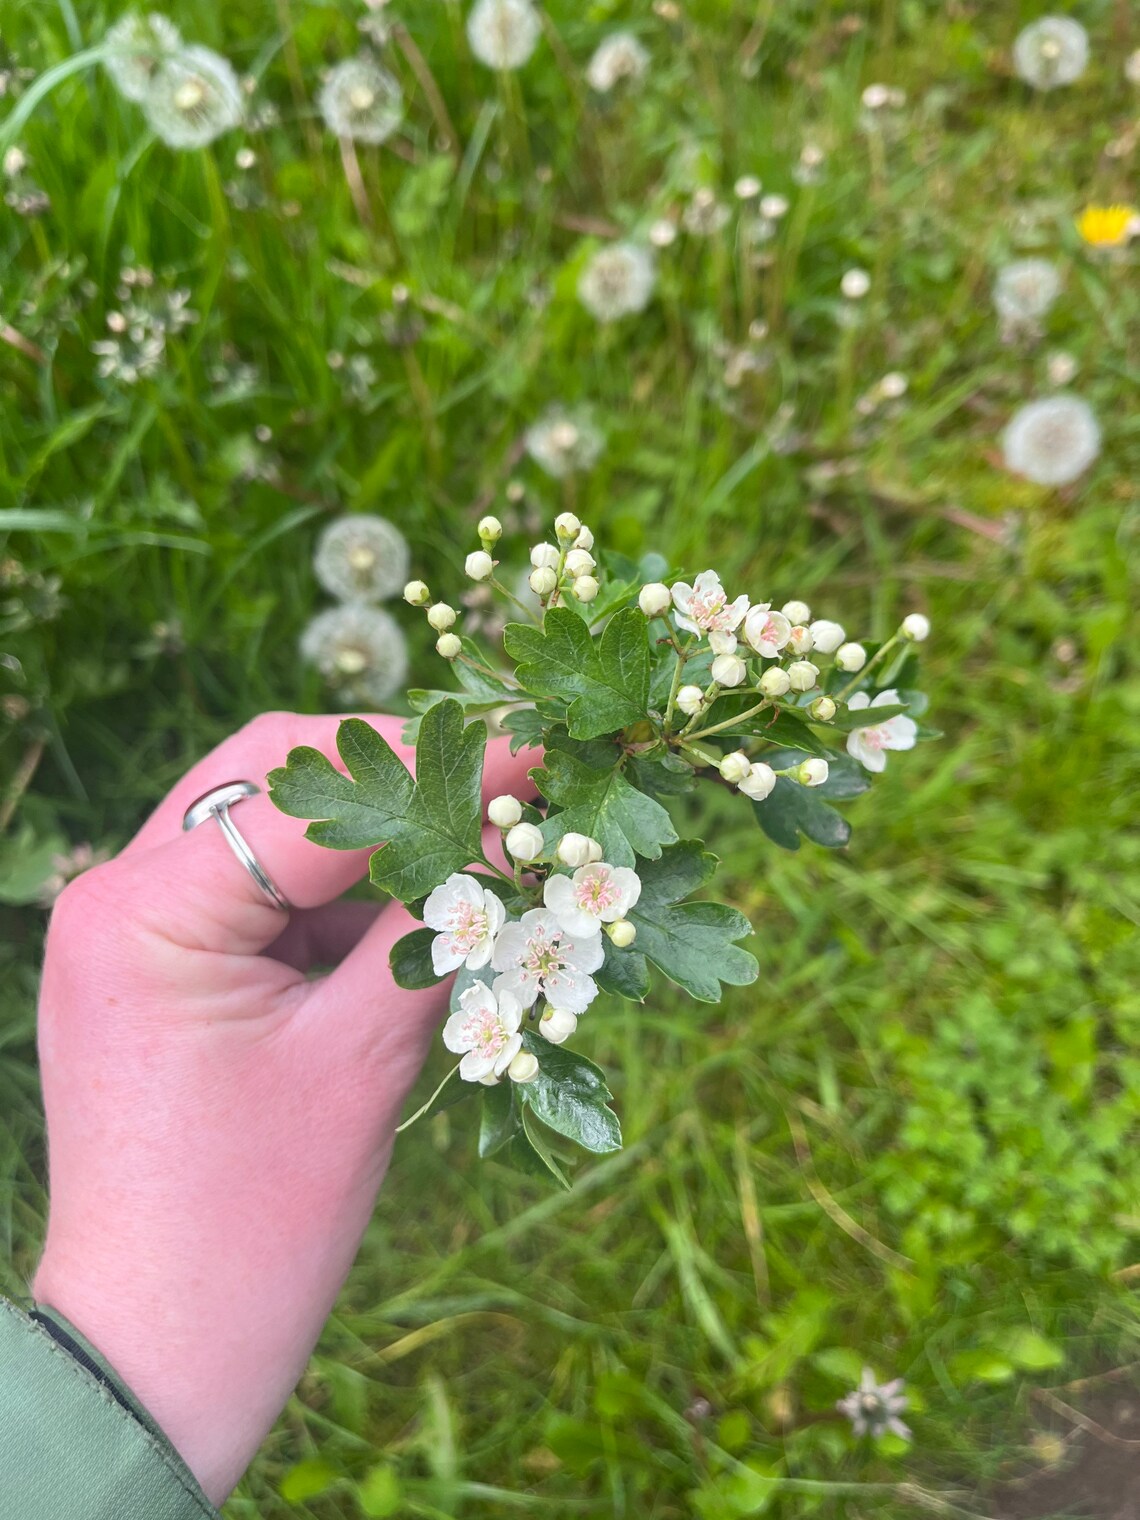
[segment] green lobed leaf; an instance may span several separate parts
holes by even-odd
[[[479,1157],[484,1158],[494,1155],[510,1142],[520,1128],[520,1117],[516,1110],[513,1094],[514,1084],[507,1080],[483,1089],[482,1111],[478,1147]]]
[[[444,979],[435,973],[432,962],[431,948],[437,932],[429,928],[421,928],[410,932],[395,943],[390,952],[389,963],[393,978],[398,986],[410,990],[420,990],[436,985]]]
[[[538,1058],[540,1071],[532,1081],[519,1087],[520,1098],[549,1128],[596,1154],[603,1154],[622,1149],[621,1129],[617,1117],[607,1105],[612,1096],[606,1084],[603,1071],[586,1058],[564,1047],[552,1044],[535,1031],[527,1030],[523,1036],[524,1047]]]
[[[683,899],[706,883],[716,869],[716,857],[704,851],[698,842],[684,840],[663,852],[659,860],[641,867],[642,893],[629,915],[638,932],[634,947],[622,953],[631,958],[631,966],[622,969],[632,985],[648,987],[647,959],[699,1001],[718,1002],[722,995],[722,984],[747,985],[755,980],[760,971],[755,957],[734,943],[752,933],[752,926],[742,913],[724,904],[706,901],[687,902]],[[613,972],[604,965],[601,977],[613,980]]]
[[[631,948],[617,949],[606,936],[604,947],[605,958],[602,966],[594,975],[599,987],[607,992],[633,1002],[643,1002],[650,992],[650,980],[647,963],[644,957]]]
[[[501,721],[501,727],[511,735],[510,748],[512,755],[517,754],[523,747],[541,747],[544,729],[548,721],[535,708],[523,708],[505,715]]]
[[[676,842],[677,835],[668,812],[659,802],[630,784],[615,766],[612,752],[602,758],[603,768],[595,768],[576,754],[555,746],[545,750],[545,768],[530,772],[543,796],[561,810],[543,824],[543,838],[550,846],[568,831],[580,832],[599,841],[605,859],[613,865],[634,866],[638,855],[650,859],[659,858],[663,846]]]
[[[570,1183],[551,1150],[548,1140],[527,1109],[523,1108],[521,1112],[521,1123],[508,1145],[499,1155],[507,1160],[518,1170],[548,1182],[552,1179],[563,1189],[570,1190]]]
[[[785,777],[779,777],[772,793],[762,802],[751,804],[762,830],[777,844],[792,851],[799,849],[801,835],[826,848],[840,848],[848,843],[852,830],[847,820],[830,805],[831,801],[852,799],[868,790],[871,783],[860,765],[851,757],[830,750],[827,754],[829,765],[829,778],[821,787],[807,788]],[[807,758],[802,750],[785,749],[769,753],[763,758],[776,769],[789,768]]]
[[[465,727],[461,703],[449,699],[430,708],[423,716],[416,751],[416,780],[380,734],[362,719],[348,719],[339,726],[336,746],[350,774],[345,776],[319,751],[305,747],[291,751],[286,766],[269,773],[271,799],[286,814],[312,820],[306,837],[333,849],[359,849],[385,843],[371,858],[371,881],[406,903],[421,897],[481,856],[481,784],[486,731],[480,722]]]
[[[567,717],[569,732],[576,738],[589,738],[611,733],[645,717],[648,708],[650,660],[646,620],[634,607],[618,612],[610,620],[600,638],[595,640],[580,615],[565,608],[549,609],[541,628],[509,623],[503,638],[508,654],[519,663],[518,676],[525,688],[539,695],[571,699]]]

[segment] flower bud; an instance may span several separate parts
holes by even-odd
[[[918,613],[913,613],[904,618],[901,626],[901,630],[905,638],[918,642],[925,641],[929,635],[931,626],[929,619],[925,615]]]
[[[815,688],[820,670],[810,661],[802,660],[791,663],[786,670],[791,685],[791,689],[798,692],[805,692]]]
[[[573,541],[581,531],[582,525],[578,517],[570,512],[563,512],[556,517],[554,527],[560,540],[564,539]]]
[[[794,653],[801,656],[809,653],[813,648],[813,639],[809,628],[801,624],[793,626],[790,633],[787,647]]]
[[[530,552],[530,562],[534,568],[556,568],[560,558],[558,549],[554,545],[544,542],[534,546]]]
[[[796,778],[801,784],[807,787],[814,787],[822,785],[827,781],[829,773],[829,766],[827,761],[821,758],[814,757],[803,761],[797,769]]]
[[[588,527],[582,526],[573,544],[573,548],[589,551],[594,547],[594,534]]]
[[[430,599],[430,591],[426,583],[421,580],[411,580],[405,586],[403,592],[403,598],[410,606],[424,606]]]
[[[601,862],[603,858],[603,849],[601,845],[597,840],[590,838],[589,843],[588,864],[593,864]]]
[[[501,1078],[492,1072],[478,1079],[481,1084],[490,1087],[499,1085]]]
[[[468,577],[476,581],[483,581],[490,578],[494,570],[494,562],[490,554],[483,550],[479,550],[467,555],[465,563],[465,572]]]
[[[843,627],[837,623],[826,620],[817,620],[809,625],[814,649],[822,654],[833,654],[844,641],[846,636]]]
[[[834,718],[837,708],[833,699],[825,695],[819,697],[810,705],[809,712],[814,719],[821,722],[829,722]]]
[[[866,296],[871,286],[871,280],[867,271],[859,268],[852,268],[845,272],[841,279],[840,286],[843,296],[850,300],[859,300]]]
[[[565,570],[572,577],[590,573],[594,570],[596,563],[593,556],[587,551],[583,549],[572,548],[567,554],[565,560]]]
[[[511,794],[504,794],[494,798],[488,803],[487,814],[490,824],[504,830],[510,830],[522,819],[522,803]]]
[[[439,633],[445,632],[453,626],[456,621],[457,615],[456,611],[446,603],[439,602],[428,608],[427,619],[431,627]]]
[[[647,618],[661,616],[668,612],[672,604],[671,591],[662,583],[649,583],[642,586],[637,603],[640,609]]]
[[[734,654],[719,655],[713,660],[711,668],[712,680],[722,687],[732,688],[741,685],[747,677],[747,668],[744,660]]]
[[[790,690],[791,684],[790,678],[786,671],[777,666],[773,666],[766,670],[759,680],[759,689],[763,695],[772,698],[777,698],[784,695]]]
[[[604,927],[611,941],[616,948],[623,949],[633,944],[637,933],[636,927],[631,921],[620,919]]]
[[[577,1016],[565,1010],[547,1007],[539,1021],[538,1032],[552,1044],[560,1045],[575,1033],[578,1023]]]
[[[444,659],[453,660],[461,653],[462,647],[461,639],[453,633],[444,632],[436,642],[436,650]]]
[[[724,780],[734,784],[741,782],[749,773],[752,763],[747,755],[742,750],[726,754],[719,763],[718,767],[719,773]]]
[[[583,834],[571,831],[566,833],[557,844],[556,857],[560,863],[575,869],[601,859],[601,847],[598,842]],[[597,851],[596,856],[591,853]]]
[[[512,1081],[519,1084],[524,1084],[532,1081],[539,1075],[539,1064],[537,1059],[530,1051],[520,1050],[513,1059],[507,1069],[507,1074]]]
[[[748,775],[738,783],[739,790],[753,801],[763,801],[770,795],[776,784],[776,772],[764,762],[756,762],[750,766]]]
[[[536,825],[528,822],[521,822],[511,828],[505,837],[505,848],[515,860],[526,863],[536,860],[543,853],[544,843],[541,831]]]
[[[582,575],[572,582],[572,590],[575,597],[579,602],[588,603],[596,598],[600,589],[598,580],[591,575]]]
[[[781,610],[784,616],[793,624],[807,624],[810,620],[810,607],[801,600],[792,600],[785,604]]]
[[[495,544],[503,535],[503,526],[499,519],[493,515],[483,516],[478,525],[478,536],[485,547]]]
[[[541,598],[549,596],[554,590],[557,584],[557,574],[553,568],[545,566],[533,570],[528,578],[528,583],[532,591]]]
[[[704,705],[704,697],[702,689],[694,684],[686,684],[679,689],[676,699],[676,705],[685,715],[694,716],[701,711]]]
[[[734,633],[714,630],[708,636],[710,647],[715,656],[735,654],[738,646],[738,641]]]
[[[850,642],[842,645],[836,653],[836,663],[841,670],[850,673],[858,672],[866,662],[867,656],[864,647],[858,643]]]

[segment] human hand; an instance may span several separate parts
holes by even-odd
[[[49,1139],[50,1213],[46,1247],[33,1284],[35,1299],[60,1311],[101,1351],[166,1432],[215,1504],[229,1494],[299,1379],[357,1252],[391,1154],[395,1124],[446,1005],[446,986],[413,993],[396,987],[388,972],[389,948],[416,923],[402,906],[334,901],[367,872],[369,851],[335,853],[304,840],[304,824],[280,814],[264,794],[236,805],[233,820],[295,910],[288,919],[264,897],[211,821],[183,835],[182,816],[193,799],[230,780],[263,781],[294,745],[311,745],[335,759],[336,718],[276,713],[257,718],[192,768],[118,857],[76,879],[58,900],[50,926],[39,1014],[39,1047]],[[533,757],[509,757],[505,741],[488,746],[483,797],[524,788]],[[414,753],[399,743],[400,719],[372,719],[409,766]],[[319,981],[306,979],[308,967],[337,966]]]

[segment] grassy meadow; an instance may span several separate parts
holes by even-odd
[[[597,1008],[577,1042],[612,1074],[626,1151],[580,1165],[565,1195],[479,1162],[462,1107],[403,1135],[364,1249],[298,1393],[225,1513],[232,1520],[517,1516],[696,1520],[1051,1515],[1070,1490],[1101,1520],[1140,1498],[1116,1472],[1140,1359],[1140,863],[1136,583],[1140,542],[1140,287],[1136,252],[1085,247],[1073,224],[1084,205],[1131,201],[1140,160],[1140,90],[1124,73],[1140,18],[1126,2],[1056,0],[1089,29],[1089,67],[1068,87],[1038,93],[1012,74],[1012,40],[1042,5],[955,0],[549,1],[530,62],[498,76],[471,57],[460,0],[263,0],[177,8],[183,36],[221,51],[249,84],[244,123],[199,151],[172,151],[88,53],[122,11],[90,0],[9,0],[0,17],[0,142],[10,150],[0,211],[0,1042],[0,1291],[23,1293],[42,1237],[44,1156],[34,1054],[34,1001],[45,914],[37,902],[61,852],[115,850],[191,762],[258,711],[336,703],[297,651],[302,628],[330,602],[311,571],[316,535],[341,512],[381,513],[407,536],[415,573],[457,595],[479,515],[498,512],[518,566],[555,511],[572,505],[606,548],[665,557],[779,604],[793,596],[880,639],[913,609],[932,618],[924,660],[938,741],[901,756],[847,812],[855,831],[847,850],[780,852],[725,795],[695,818],[725,862],[718,892],[750,915],[761,979],[710,1008],[659,991],[642,1011]],[[1003,467],[1001,433],[1018,406],[1063,388],[1090,404],[1104,433],[1100,457],[1076,482],[1052,490]],[[387,143],[343,149],[316,110],[324,70],[371,49],[404,88],[405,120]],[[644,312],[600,325],[577,300],[577,278],[593,250],[623,236],[654,249],[658,286]],[[523,450],[525,431],[550,403],[589,407],[605,442],[595,466],[570,481],[551,480]],[[906,1381],[913,1440],[858,1438],[835,1406],[866,1367]],[[1027,255],[1052,261],[1062,290],[1035,330],[1003,331],[990,294],[999,269]],[[600,94],[583,77],[594,47],[616,27],[633,30],[651,58],[645,78]],[[131,370],[115,315],[133,300],[160,314],[162,343]],[[423,619],[396,601],[417,684],[445,684]],[[773,216],[733,188],[749,175],[788,206]],[[849,269],[871,277],[862,299],[840,293]]]

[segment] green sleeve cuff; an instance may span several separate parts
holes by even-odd
[[[164,1434],[105,1359],[67,1319],[45,1305],[36,1310],[62,1329],[83,1351],[105,1379],[103,1383],[42,1326],[5,1299],[0,1299],[0,1484],[3,1511],[27,1520],[190,1520],[221,1520],[194,1477]]]

